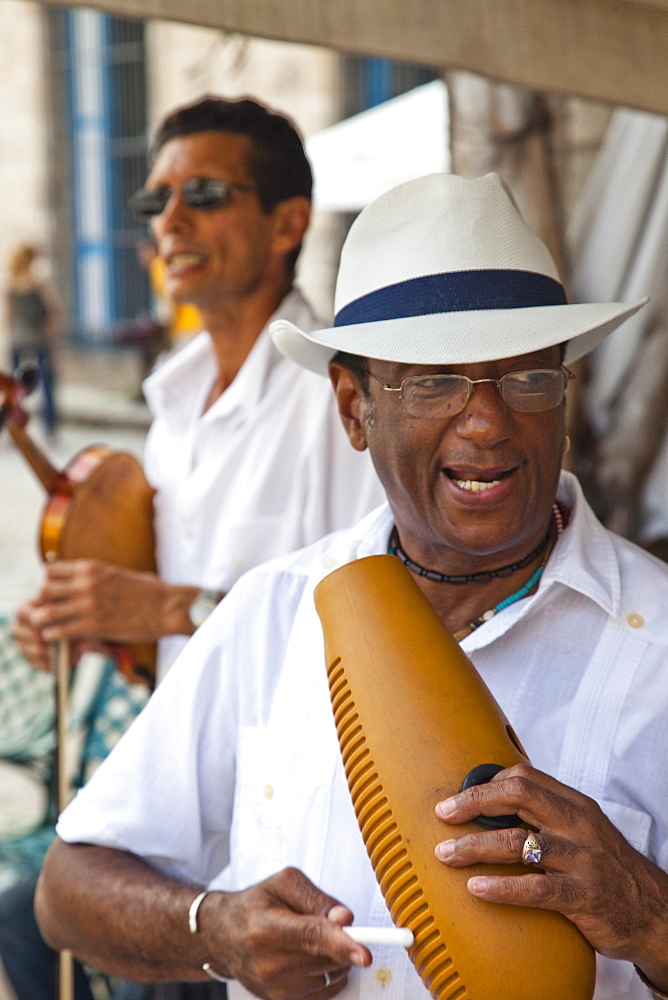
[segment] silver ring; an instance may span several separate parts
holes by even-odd
[[[324,976],[324,986],[326,990],[331,984],[331,978],[329,973],[325,971]]]
[[[521,856],[523,863],[528,865],[539,864],[542,857],[542,848],[539,840],[534,832],[529,832],[523,846]]]

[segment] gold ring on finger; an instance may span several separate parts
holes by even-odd
[[[535,865],[539,864],[542,858],[542,848],[539,840],[535,833],[528,831],[522,850],[521,857],[524,864],[531,865]]]

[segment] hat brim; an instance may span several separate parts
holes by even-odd
[[[633,303],[604,303],[544,306],[526,308],[440,313],[337,327],[306,333],[287,320],[277,320],[271,324],[271,336],[279,350],[296,363],[321,375],[327,375],[329,362],[337,351],[404,364],[468,364],[518,356],[567,342],[565,363],[572,363],[589,352],[649,300],[645,298]]]

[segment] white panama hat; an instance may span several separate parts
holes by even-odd
[[[568,304],[555,264],[545,244],[527,227],[502,179],[493,172],[475,180],[441,172],[410,180],[384,193],[361,212],[352,226],[342,250],[335,297],[335,326],[307,334],[285,319],[271,323],[271,336],[282,353],[304,367],[326,376],[329,362],[337,351],[406,364],[466,364],[518,356],[567,341],[566,364],[583,356],[647,302]]]

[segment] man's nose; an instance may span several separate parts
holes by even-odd
[[[156,234],[176,228],[182,228],[190,224],[190,214],[191,210],[182,197],[179,191],[172,191],[162,212],[154,218],[154,230]]]
[[[509,426],[512,416],[509,409],[499,393],[495,380],[485,379],[475,381],[471,388],[471,394],[464,408],[457,416],[457,429],[462,437],[474,437],[489,447],[509,436]]]

